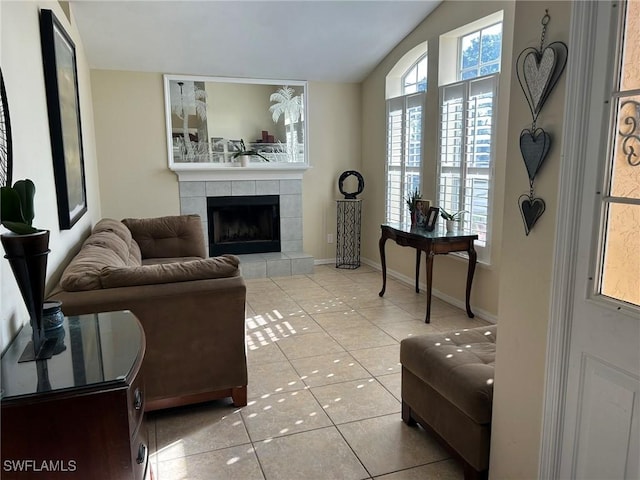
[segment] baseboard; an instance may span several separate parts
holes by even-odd
[[[443,293],[436,289],[432,288],[432,296],[444,301],[461,309],[466,310],[465,302],[456,298]],[[494,324],[496,324],[498,320],[497,316],[477,307],[472,304],[472,310],[475,316],[488,322]],[[387,275],[413,288],[416,280],[412,277],[409,277],[401,273],[391,269],[387,269]],[[381,264],[368,259],[362,258],[361,262],[381,272],[382,268]],[[421,290],[426,289],[426,284],[420,281],[419,286]]]

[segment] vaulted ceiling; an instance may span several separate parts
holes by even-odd
[[[364,0],[216,1],[108,1],[70,0],[71,10],[77,23],[91,68],[183,74],[341,82],[358,82],[363,80],[379,62],[439,4],[442,0]]]

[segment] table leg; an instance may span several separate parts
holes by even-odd
[[[433,260],[435,255],[432,251],[428,251],[426,257],[426,306],[426,312],[425,323],[430,323],[431,296],[432,290],[432,280]]]
[[[472,240],[468,251],[469,260],[467,280],[466,291],[466,308],[467,314],[469,318],[474,318],[474,314],[471,310],[470,303],[470,296],[474,273],[475,271],[477,259],[477,253],[474,248]]]
[[[381,262],[382,274],[383,283],[381,291],[379,293],[380,298],[384,295],[386,288],[386,265],[385,246],[386,238],[383,234],[379,241],[379,246]]]
[[[415,284],[415,292],[419,294],[419,274],[421,255],[421,251],[420,249],[416,249],[416,263]]]

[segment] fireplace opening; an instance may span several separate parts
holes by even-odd
[[[239,196],[207,197],[207,207],[209,239],[209,249],[210,257],[225,254],[242,254],[272,252],[281,252],[279,199],[279,195],[265,195],[263,196]]]

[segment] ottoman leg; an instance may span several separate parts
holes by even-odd
[[[402,419],[406,424],[410,426],[414,426],[417,424],[416,420],[411,417],[411,408],[406,402],[402,401]]]

